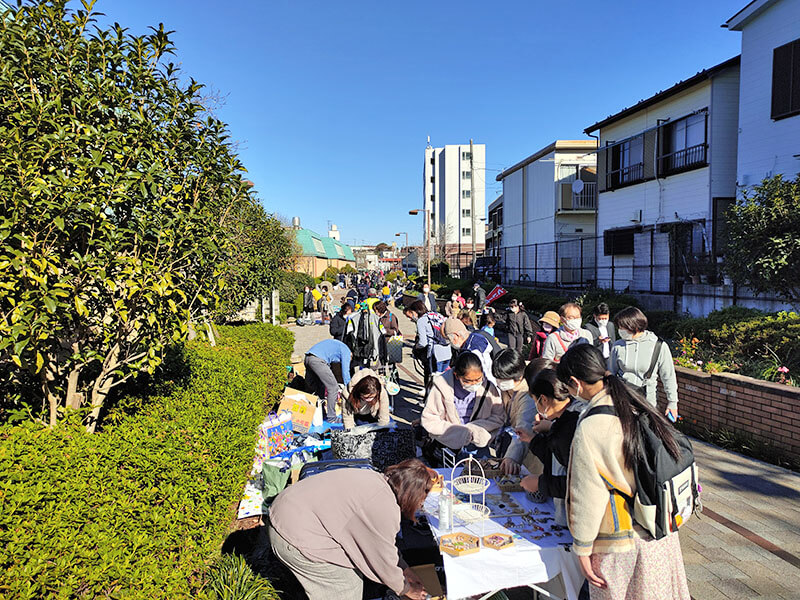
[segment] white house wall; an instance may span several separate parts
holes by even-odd
[[[736,176],[740,78],[738,69],[729,69],[712,79],[712,94],[713,110],[710,115],[709,132],[709,162],[711,166],[711,197],[734,197],[736,193]]]
[[[793,178],[800,170],[800,161],[793,156],[800,153],[800,115],[775,121],[771,119],[771,97],[773,49],[800,37],[800,3],[795,0],[784,0],[773,5],[744,26],[742,33],[742,46],[739,119],[738,181],[740,185],[753,185],[774,174],[783,174]]]

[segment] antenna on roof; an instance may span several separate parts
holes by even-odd
[[[427,144],[426,148],[429,149],[431,149],[432,148],[430,140],[430,135],[428,135],[427,138]]]

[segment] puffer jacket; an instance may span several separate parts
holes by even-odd
[[[667,398],[667,408],[677,412],[678,398],[677,382],[673,360],[669,347],[666,342],[662,343],[656,367],[650,379],[645,382],[644,377],[650,367],[658,337],[652,331],[644,331],[638,338],[626,341],[620,339],[612,345],[610,356],[608,360],[608,369],[611,373],[621,377],[628,382],[636,386],[646,386],[646,400],[655,407],[657,403],[657,378],[661,379]]]
[[[421,422],[423,427],[433,439],[452,449],[459,449],[471,443],[479,447],[486,447],[497,436],[505,421],[505,412],[498,389],[493,383],[486,381],[477,392],[472,415],[468,423],[462,424],[454,402],[454,374],[452,370],[448,370],[443,373],[434,375],[425,406],[422,413]],[[483,402],[481,400],[485,390],[485,384],[489,387]]]

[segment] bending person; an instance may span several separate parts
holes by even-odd
[[[309,349],[305,356],[306,380],[309,392],[325,398],[326,402],[326,420],[332,423],[341,422],[336,415],[336,405],[339,395],[339,389],[337,380],[331,368],[331,364],[338,363],[341,368],[341,374],[344,385],[350,384],[350,374],[351,350],[342,342],[331,338],[317,343]]]
[[[363,592],[363,577],[385,585],[401,596],[422,600],[427,596],[420,581],[400,557],[395,542],[402,516],[415,521],[415,512],[421,508],[432,485],[431,473],[418,459],[410,459],[388,468],[384,474],[369,470],[348,468],[316,474],[290,486],[278,495],[270,509],[269,539],[273,552],[296,576],[310,600],[361,600]]]
[[[345,398],[342,404],[342,417],[344,429],[351,429],[357,424],[376,423],[382,427],[390,423],[389,397],[377,373],[370,369],[361,369],[354,374],[346,391]]]
[[[522,429],[529,430],[535,419],[537,412],[535,404],[528,391],[528,385],[524,376],[526,366],[523,355],[517,351],[509,348],[501,351],[493,361],[492,368],[500,393],[506,417],[506,423],[516,430]],[[502,454],[503,458],[500,467],[504,474],[518,474],[528,451],[525,441],[518,439],[512,439]],[[508,436],[504,434],[499,441]]]
[[[465,352],[458,356],[452,369],[433,377],[431,386],[421,418],[421,424],[435,442],[452,450],[457,453],[462,450],[469,452],[475,452],[480,456],[489,456],[489,445],[497,435],[505,422],[505,414],[499,392],[494,384],[485,377],[480,359],[472,352]]]

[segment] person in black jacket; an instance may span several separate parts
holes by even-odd
[[[315,308],[315,300],[312,292],[309,286],[305,286],[303,294],[303,316],[309,319]]]
[[[586,323],[584,327],[592,333],[594,340],[593,344],[603,352],[604,358],[608,359],[610,355],[610,348],[617,339],[615,324],[609,321],[610,313],[609,306],[605,303],[600,303],[593,309],[593,319]]]
[[[509,312],[507,318],[506,324],[508,335],[508,347],[521,353],[524,343],[531,343],[533,336],[533,328],[529,317],[527,313],[516,299],[512,299],[509,304]]]
[[[526,491],[553,498],[555,507],[555,522],[562,526],[567,526],[565,500],[567,488],[567,466],[569,462],[570,449],[579,417],[587,403],[571,397],[565,385],[559,381],[555,371],[551,369],[544,369],[536,376],[528,392],[535,401],[538,414],[532,432],[521,428],[517,429],[520,440],[527,442],[532,453],[542,461],[544,468],[542,475],[530,475],[523,478],[521,484]]]
[[[349,302],[345,302],[337,313],[333,317],[330,322],[329,328],[330,334],[333,338],[340,341],[344,341],[344,336],[346,328],[347,317],[353,312],[353,307]]]

